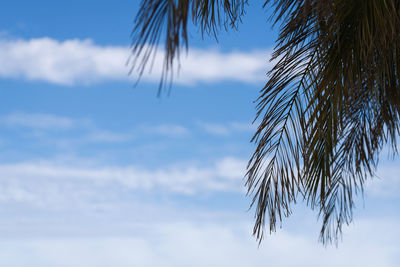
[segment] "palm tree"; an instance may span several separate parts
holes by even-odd
[[[277,61],[257,101],[257,118],[261,121],[252,140],[256,145],[256,149],[248,164],[246,185],[256,207],[254,233],[260,241],[263,237],[265,221],[268,221],[270,231],[275,231],[277,223],[291,214],[291,207],[298,199],[305,200],[310,207],[317,210],[322,219],[322,226],[320,238],[322,242],[337,241],[343,225],[351,222],[355,195],[362,193],[364,182],[374,174],[383,145],[390,145],[392,153],[397,153],[396,145],[399,133],[400,87],[400,0],[266,0],[264,6],[272,6],[276,9],[273,16],[274,24],[280,23],[280,32],[272,59]],[[170,77],[173,64],[179,57],[180,47],[188,47],[187,25],[190,20],[206,34],[216,35],[221,26],[234,28],[244,14],[247,0],[142,0],[133,31],[133,67],[143,71],[157,44],[165,31],[165,63],[161,86]]]

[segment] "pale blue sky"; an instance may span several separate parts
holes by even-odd
[[[129,67],[126,63],[129,56],[130,34],[140,1],[38,1],[16,0],[4,2],[0,12],[0,266],[15,267],[49,267],[202,266],[335,266],[398,266],[400,250],[399,211],[400,197],[399,161],[389,161],[383,154],[378,173],[380,178],[367,184],[364,204],[360,195],[353,225],[344,228],[343,243],[325,248],[317,242],[320,224],[316,214],[301,204],[294,208],[294,215],[272,236],[267,235],[260,247],[252,235],[253,211],[247,211],[251,198],[245,196],[244,177],[246,164],[254,148],[249,142],[255,128],[251,123],[255,115],[255,100],[266,79],[266,73],[271,67],[269,60],[277,32],[266,22],[269,12],[261,9],[261,3],[250,5],[238,32],[221,32],[218,44],[210,37],[202,38],[198,31],[192,27],[189,54],[182,58],[180,76],[176,77],[169,96],[165,94],[157,98],[162,52],[158,53],[152,73],[146,72],[141,82],[134,88],[135,76],[128,76]]]

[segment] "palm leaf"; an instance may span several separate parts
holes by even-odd
[[[172,81],[173,75],[173,65],[175,60],[179,60],[181,46],[188,48],[188,23],[190,20],[201,28],[202,33],[217,35],[217,31],[222,25],[235,28],[237,24],[244,12],[244,7],[248,0],[142,0],[138,14],[136,15],[135,24],[132,34],[133,43],[132,45],[131,72],[138,71],[140,77],[143,73],[151,57],[155,55],[161,38],[165,32],[164,36],[165,40],[164,46],[165,52],[164,66],[160,84],[159,93],[167,80]]]
[[[310,207],[318,211],[322,220],[321,239],[324,243],[339,239],[343,224],[351,223],[355,195],[362,193],[365,181],[374,175],[380,152],[385,144],[391,145],[393,152],[397,152],[396,142],[400,132],[400,33],[400,0],[266,0],[264,7],[274,6],[274,24],[280,23],[280,32],[273,56],[277,63],[269,73],[269,78],[257,101],[257,118],[260,123],[252,140],[257,146],[249,162],[247,176],[248,193],[253,195],[252,205],[256,208],[254,233],[260,241],[263,237],[267,219],[270,231],[275,231],[277,223],[291,214],[291,206],[300,198],[305,200]],[[188,47],[188,22],[192,21],[204,33],[216,36],[221,25],[234,27],[244,13],[245,0],[147,0],[141,2],[141,7],[135,21],[132,50],[133,54],[132,67],[142,73],[165,32],[165,51],[164,70],[160,85],[172,77],[172,66],[179,57],[181,47]]]

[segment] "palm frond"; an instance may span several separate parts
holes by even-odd
[[[223,25],[235,28],[244,12],[244,7],[248,0],[142,0],[139,11],[134,22],[135,24],[132,34],[132,57],[130,61],[131,67],[131,71],[139,71],[139,78],[143,73],[151,57],[155,56],[157,47],[161,38],[165,38],[164,48],[165,52],[164,65],[160,85],[159,93],[166,80],[172,80],[173,76],[173,65],[175,60],[179,60],[181,46],[182,47],[188,48],[188,22],[192,21],[193,23],[201,28],[202,33],[217,35],[217,30]]]
[[[365,181],[374,175],[380,152],[385,144],[389,144],[397,153],[397,139],[400,133],[400,0],[266,0],[264,7],[274,6],[275,10],[273,18],[275,24],[280,23],[280,32],[273,56],[277,62],[269,74],[269,80],[261,91],[258,99],[256,120],[260,118],[260,124],[252,140],[257,146],[248,164],[247,181],[248,194],[253,194],[252,206],[256,206],[254,233],[261,242],[267,220],[270,232],[276,230],[276,224],[291,214],[291,206],[300,198],[317,211],[322,219],[321,241],[325,243],[336,240],[340,237],[342,226],[351,222],[355,195],[362,193]],[[188,24],[190,20],[201,29],[203,34],[217,35],[218,30],[222,25],[235,27],[244,12],[245,0],[142,0],[133,31],[133,58],[132,67],[142,73],[165,32],[165,53],[164,68],[161,85],[172,72],[172,66],[179,57],[181,47],[188,47]]]
[[[292,167],[289,163],[295,158],[300,158],[299,178],[292,176],[291,180],[301,185],[298,190],[312,208],[317,208],[322,218],[321,240],[325,242],[336,240],[340,236],[342,225],[351,222],[354,205],[354,195],[362,191],[365,180],[373,176],[379,153],[385,143],[390,143],[396,150],[396,140],[399,134],[399,115],[400,101],[399,70],[400,58],[398,53],[400,42],[400,36],[396,30],[400,27],[399,18],[399,1],[291,1],[274,1],[277,20],[283,22],[275,56],[283,58],[271,72],[271,77],[266,86],[266,94],[262,95],[259,102],[267,101],[269,105],[259,105],[259,117],[262,112],[265,118],[261,123],[256,136],[263,132],[266,137],[261,141],[254,139],[258,144],[255,154],[260,156],[257,161],[253,161],[250,169],[260,169],[259,163],[270,154],[261,155],[264,145],[268,148],[274,147],[275,143],[262,141],[273,139],[276,132],[285,132],[287,125],[270,122],[277,120],[278,115],[283,117],[290,116],[290,110],[286,110],[280,114],[274,114],[270,111],[281,108],[281,104],[270,100],[271,96],[279,95],[284,96],[284,101],[289,101],[288,93],[294,87],[286,82],[290,78],[298,86],[304,107],[299,118],[300,128],[292,132],[294,140],[303,140],[295,154],[278,154],[278,161],[286,164],[280,174],[273,173],[266,167],[267,175],[260,177],[253,172],[248,172],[248,181],[260,180],[257,184],[249,183],[250,188],[265,184],[272,177],[279,181],[286,181],[288,169]],[[276,200],[273,205],[267,206],[270,216],[270,229],[274,229],[276,221],[271,216],[281,208]],[[255,234],[259,235],[259,221],[265,214],[258,207]],[[255,191],[259,207],[263,208],[266,197]],[[299,60],[291,55],[300,54],[314,56]]]

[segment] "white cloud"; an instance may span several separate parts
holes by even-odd
[[[78,83],[88,83],[106,79],[126,79],[127,73],[124,63],[128,55],[127,49],[120,47],[95,46],[90,40],[67,40],[62,42],[49,38],[37,38],[39,39],[8,41],[0,41],[0,61],[5,63],[0,65],[0,75],[6,77],[25,78],[31,80],[41,80],[53,83],[67,85],[72,85]]]
[[[271,68],[271,64],[269,61],[270,54],[265,51],[243,52],[222,53],[216,50],[201,50],[191,49],[187,58],[182,57],[181,66],[181,72],[177,80],[179,82],[187,83],[206,82],[214,82],[223,80],[228,81],[238,81],[248,83],[258,83],[265,80],[267,71]]]
[[[64,85],[87,84],[108,80],[115,80],[119,81],[132,80],[128,75],[130,67],[126,64],[129,57],[129,47],[115,46],[102,46],[94,44],[91,40],[82,40],[76,39],[60,41],[49,38],[38,38],[27,40],[0,40],[0,77],[23,78],[30,80],[37,80]],[[264,80],[266,72],[270,68],[269,53],[265,51],[241,52],[222,53],[216,50],[209,50],[191,49],[187,57],[181,56],[181,68],[178,76],[174,81],[183,84],[194,84],[200,82],[237,81],[248,83],[256,83]],[[163,63],[163,51],[157,52],[151,72],[145,70],[142,80],[152,82],[160,82]]]
[[[72,127],[76,126],[76,121],[70,118],[66,117],[52,115],[48,114],[34,113],[30,113],[16,112],[0,117],[0,122],[10,126],[19,126],[40,129],[51,129],[49,130],[58,129],[63,130],[72,128]]]

